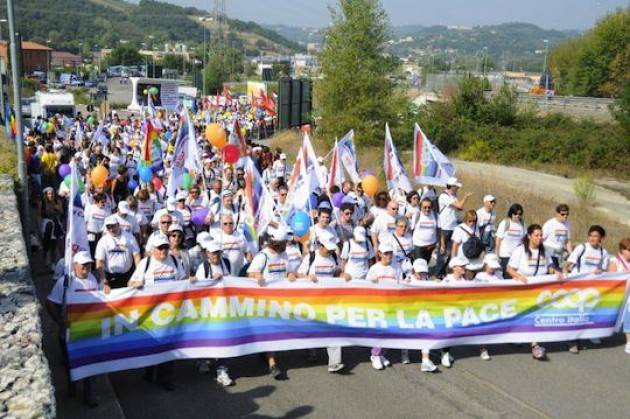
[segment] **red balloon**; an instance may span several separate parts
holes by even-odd
[[[224,156],[224,161],[228,163],[232,164],[236,163],[239,160],[240,156],[239,149],[236,145],[230,144],[225,146],[223,150]]]
[[[158,177],[153,177],[152,182],[153,184],[156,189],[157,190],[161,189],[163,185],[162,180]]]

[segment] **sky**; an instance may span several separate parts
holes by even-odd
[[[394,26],[416,24],[427,26],[434,25],[457,25],[462,26],[485,25],[519,21],[533,23],[547,29],[587,29],[593,26],[597,19],[616,9],[630,4],[630,0],[381,0]],[[230,17],[266,24],[284,24],[290,26],[327,26],[329,19],[328,5],[336,4],[336,0],[226,0],[227,13]],[[171,3],[211,10],[214,4],[214,0],[164,0]]]

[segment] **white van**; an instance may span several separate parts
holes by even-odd
[[[31,120],[34,121],[39,117],[46,119],[57,114],[64,115],[70,118],[76,118],[76,108],[74,100],[74,96],[70,93],[50,91],[52,92],[43,92],[39,91],[35,93],[35,100],[30,104],[31,108]]]

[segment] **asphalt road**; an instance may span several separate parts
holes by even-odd
[[[368,360],[370,351],[365,348],[349,348],[344,351],[344,361],[348,367],[344,374],[329,374],[326,369],[325,351],[320,351],[321,359],[317,364],[307,363],[305,350],[282,353],[279,358],[288,371],[288,379],[276,382],[267,375],[263,363],[257,355],[234,359],[231,372],[236,381],[236,386],[225,389],[216,384],[213,375],[198,375],[192,361],[179,362],[177,366],[177,391],[170,393],[142,380],[142,370],[110,374],[110,379],[126,418],[218,418],[255,417],[288,418],[306,417],[321,418],[342,418],[481,417],[485,418],[512,417],[545,417],[572,418],[589,417],[628,418],[630,371],[630,356],[623,352],[622,340],[618,337],[606,340],[598,348],[583,350],[578,356],[568,353],[564,344],[550,345],[550,359],[547,363],[534,361],[524,347],[505,345],[490,347],[492,361],[481,361],[476,348],[454,348],[452,352],[456,359],[452,369],[430,374],[420,372],[419,352],[411,352],[415,359],[411,365],[400,364],[400,351],[389,351],[394,366],[382,371],[374,370]]]

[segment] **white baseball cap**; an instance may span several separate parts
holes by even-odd
[[[378,247],[378,251],[382,252],[380,253],[393,252],[393,246],[388,242],[381,242]]]
[[[225,189],[227,190],[223,190],[221,194],[222,197],[231,196],[233,196],[234,195],[232,191],[229,189]]]
[[[327,235],[320,237],[319,241],[321,245],[330,251],[333,251],[337,249],[337,245],[333,239],[332,235]]]
[[[88,251],[80,251],[76,255],[75,254],[73,259],[74,263],[77,263],[82,265],[85,264],[89,263],[93,263],[94,261]]]
[[[496,201],[496,197],[493,195],[489,194],[484,196],[483,200],[484,204],[486,202],[491,202]]]
[[[160,234],[156,236],[155,237],[152,241],[153,248],[156,249],[161,246],[166,245],[170,245],[167,236],[163,234]]]
[[[284,241],[288,240],[288,235],[286,227],[282,225],[279,226],[275,228],[272,227],[268,228],[268,233],[271,240],[276,241]]]
[[[127,202],[126,201],[122,201],[120,202],[119,202],[117,207],[119,212],[122,214],[126,214],[125,215],[129,213],[129,206]]]
[[[416,259],[413,263],[413,271],[417,273],[428,273],[428,265],[426,261],[426,260],[419,258],[420,259]]]
[[[496,254],[490,253],[488,255],[487,253],[483,259],[483,264],[488,266],[489,268],[494,269],[500,269],[501,267],[498,256]]]
[[[367,236],[365,227],[361,226],[356,226],[353,231],[353,237],[355,241],[361,243],[366,242],[367,238]]]
[[[104,219],[104,224],[105,226],[109,226],[118,225],[119,223],[118,219],[116,216],[112,215],[109,216]]]
[[[281,159],[286,159],[287,157],[285,153],[281,153],[279,157]]]
[[[222,251],[222,247],[220,243],[214,240],[210,240],[203,242],[202,247],[208,252],[212,253],[220,251]]]
[[[469,264],[469,260],[468,259],[464,257],[456,256],[451,259],[448,264],[449,268],[452,268],[460,266],[460,267],[464,267]]]
[[[177,201],[184,200],[188,197],[188,192],[184,191],[181,191],[176,194],[176,199]]]
[[[197,243],[201,244],[201,242],[206,241],[211,239],[210,234],[210,233],[206,231],[202,231],[197,234]]]
[[[176,223],[174,223],[170,225],[168,229],[168,232],[178,231],[183,233],[183,229],[182,226]]]
[[[447,186],[451,186],[462,187],[462,185],[456,177],[450,177],[449,179],[448,177],[446,184]]]

